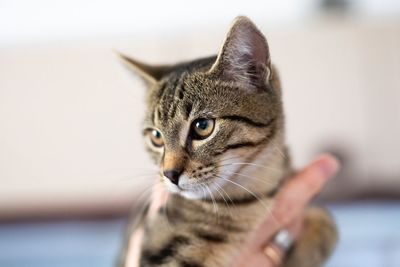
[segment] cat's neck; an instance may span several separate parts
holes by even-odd
[[[279,136],[269,141],[267,146],[261,149],[252,160],[245,162],[237,162],[230,165],[237,167],[226,174],[223,181],[223,185],[220,185],[220,189],[223,189],[224,193],[228,195],[232,198],[254,197],[263,197],[274,193],[280,185],[284,178],[288,175],[290,166],[288,156],[283,141],[283,136]]]

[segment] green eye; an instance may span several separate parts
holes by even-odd
[[[215,121],[214,119],[196,119],[192,124],[192,132],[194,139],[200,139],[198,140],[204,139],[210,136],[212,133],[214,129]]]
[[[148,135],[152,143],[155,147],[162,147],[164,145],[164,141],[163,140],[162,135],[158,130],[152,129],[153,130],[149,130]]]

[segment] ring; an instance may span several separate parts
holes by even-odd
[[[289,250],[292,245],[294,241],[293,237],[291,235],[286,229],[283,229],[278,232],[277,233],[272,240],[269,245],[268,245],[263,249],[263,253],[271,260],[274,265],[275,266],[279,266],[282,264],[282,260],[283,254],[284,254]]]
[[[276,235],[274,237],[271,243],[275,245],[285,253],[286,252],[290,249],[294,242],[294,240],[291,234],[285,229],[281,229],[283,230],[278,231]]]

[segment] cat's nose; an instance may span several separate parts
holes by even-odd
[[[166,170],[163,172],[164,176],[168,178],[170,181],[176,185],[178,185],[180,175],[182,174],[183,170],[173,169],[171,170]]]

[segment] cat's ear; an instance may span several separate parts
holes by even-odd
[[[118,56],[125,65],[126,66],[135,73],[139,75],[148,85],[151,85],[156,83],[159,81],[167,74],[171,71],[171,67],[166,65],[151,65],[144,63],[118,52],[116,52]]]
[[[258,88],[263,87],[271,79],[271,63],[268,45],[264,36],[253,23],[249,18],[240,16],[236,18],[224,41],[222,48],[219,53],[216,61],[209,72],[218,75],[219,78],[230,81],[234,81],[246,87],[251,87]]]

